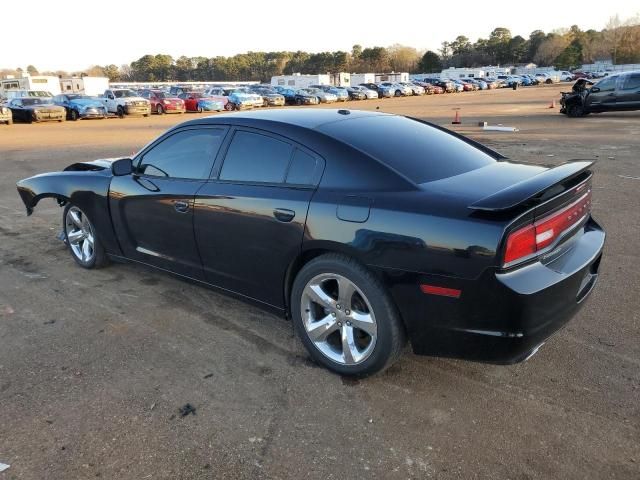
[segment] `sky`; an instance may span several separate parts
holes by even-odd
[[[0,43],[0,68],[24,68],[31,63],[39,70],[82,70],[92,65],[127,64],[146,54],[169,54],[176,58],[180,56],[228,56],[249,51],[302,50],[312,52],[341,50],[349,52],[355,43],[367,47],[400,44],[436,51],[442,42],[463,34],[473,41],[480,37],[487,38],[494,27],[508,27],[513,34],[527,38],[534,29],[549,31],[577,24],[582,30],[604,28],[609,18],[617,14],[623,19],[640,14],[639,3],[629,0],[582,0],[577,8],[570,8],[574,1],[540,0],[450,2],[458,7],[445,7],[442,1],[414,0],[358,2],[327,0],[321,2],[293,0],[224,2],[196,0],[181,2],[161,0],[132,0],[128,2],[89,0],[79,3],[77,7],[52,0],[30,0],[28,9],[20,2],[3,2],[2,38],[13,40]]]

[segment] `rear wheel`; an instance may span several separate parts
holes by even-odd
[[[318,257],[304,266],[295,278],[291,298],[291,314],[296,330],[308,352],[316,362],[341,375],[358,376],[367,376],[383,370],[392,364],[399,356],[405,343],[404,330],[395,306],[383,285],[369,270],[351,258],[336,254],[329,254]]]
[[[70,112],[70,118],[72,121],[76,121],[79,119],[79,115],[77,111],[72,109]]]
[[[400,90],[396,90],[395,92],[395,96],[398,97],[399,97],[403,94],[402,93]]]
[[[63,214],[63,227],[67,244],[71,254],[75,261],[81,266],[85,268],[100,268],[108,263],[108,259],[101,243],[97,237],[92,223],[83,211],[75,205],[69,204],[65,207]]]
[[[301,106],[302,104],[302,99],[300,98],[296,98],[295,103],[297,104],[295,105]]]
[[[229,102],[227,102],[224,107],[226,111],[231,111],[235,108],[234,107],[233,103]]]
[[[156,109],[156,113],[159,115],[165,114],[163,106],[161,104],[157,104]]]
[[[118,106],[117,109],[117,116],[122,119],[125,115],[124,108],[122,106]]]

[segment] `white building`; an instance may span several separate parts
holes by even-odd
[[[60,78],[60,86],[63,93],[80,93],[92,96],[102,95],[109,87],[109,79],[106,77],[96,77],[85,76],[79,77]]]
[[[356,86],[365,83],[396,82],[409,82],[409,73],[405,72],[392,72],[390,73],[377,73],[351,74],[351,85]]]
[[[607,61],[601,61],[591,64],[583,64],[579,70],[583,72],[616,72],[625,71],[640,70],[640,64],[619,64],[615,65],[609,60]]]
[[[485,70],[481,68],[461,68],[451,67],[441,71],[439,78],[444,79],[452,79],[475,78],[483,78],[487,76]]]
[[[35,90],[46,91],[55,96],[61,93],[59,77],[55,76],[32,76],[28,74],[24,74],[17,77],[9,76],[5,79],[0,80],[0,94],[7,96],[7,92],[13,90]]]
[[[331,75],[326,74],[304,75],[298,73],[291,75],[283,75],[273,76],[271,79],[271,86],[279,86],[295,88],[306,88],[312,85],[331,85]]]

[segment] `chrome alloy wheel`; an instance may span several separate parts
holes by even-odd
[[[301,315],[306,333],[317,349],[332,361],[344,365],[355,365],[363,362],[370,356],[374,349],[377,337],[377,326],[374,313],[368,300],[361,290],[347,278],[337,274],[326,273],[315,276],[305,286],[301,299]]]
[[[95,237],[92,226],[83,212],[78,208],[74,206],[67,211],[65,219],[66,234],[68,243],[74,255],[77,258],[84,263],[92,261],[95,255]]]

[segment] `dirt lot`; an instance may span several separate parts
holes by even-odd
[[[595,215],[609,232],[599,286],[578,316],[526,363],[505,367],[406,355],[386,373],[364,381],[348,381],[312,365],[285,321],[211,291],[138,266],[114,265],[98,272],[77,267],[56,236],[61,221],[59,207],[47,200],[27,219],[15,189],[15,180],[85,159],[128,155],[169,127],[193,115],[0,127],[0,462],[12,465],[0,479],[142,479],[259,478],[354,479],[358,478],[519,479],[640,479],[640,278],[638,246],[640,235],[640,113],[595,114],[583,119],[569,119],[546,107],[565,85],[535,88],[349,103],[348,108],[375,109],[420,117],[448,126],[458,106],[464,123],[457,129],[514,158],[534,162],[554,164],[574,158],[597,159],[594,198]],[[519,133],[485,133],[476,126],[478,120],[519,127]],[[197,408],[196,416],[179,417],[178,408],[188,402]]]

